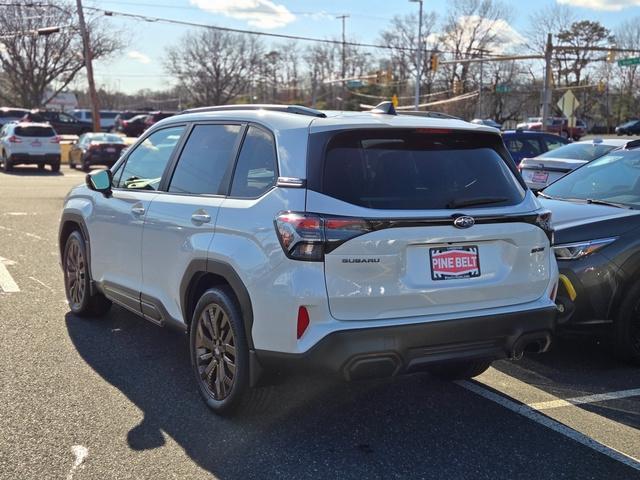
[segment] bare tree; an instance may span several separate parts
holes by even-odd
[[[582,20],[573,23],[570,28],[560,31],[557,36],[559,44],[572,47],[576,47],[576,50],[563,50],[558,53],[557,57],[561,66],[559,74],[567,86],[573,84],[579,85],[585,71],[594,61],[602,58],[603,53],[586,50],[584,48],[595,47],[610,47],[614,42],[614,38],[610,31],[598,22],[586,20]]]
[[[640,105],[637,95],[633,95],[638,91],[638,65],[622,66],[613,66],[613,75],[607,77],[619,79],[619,93],[616,108],[617,121],[621,121],[635,115]],[[640,18],[637,17],[623,22],[615,31],[616,43],[618,47],[626,49],[633,49],[640,50]]]
[[[264,60],[264,48],[255,36],[231,33],[217,30],[208,29],[203,31],[187,33],[176,46],[168,47],[165,68],[178,79],[179,83],[189,94],[187,101],[193,105],[220,105],[230,103],[241,95],[248,93],[253,76],[259,74]]]
[[[66,88],[84,67],[84,58],[82,52],[82,42],[76,22],[76,10],[64,1],[51,1],[46,4],[40,2],[21,6],[16,3],[9,6],[0,6],[0,27],[4,40],[0,40],[0,98],[5,102],[26,107],[34,107],[42,105]],[[120,36],[111,31],[107,31],[106,25],[100,18],[88,18],[88,26],[93,57],[100,60],[120,50],[123,46]],[[61,31],[45,36],[38,36],[36,32],[41,28],[59,26]],[[47,91],[49,98],[44,98]]]

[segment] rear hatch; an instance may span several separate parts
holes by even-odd
[[[306,211],[323,221],[326,244],[324,258],[326,286],[332,315],[339,320],[387,319],[438,314],[453,314],[530,302],[543,296],[550,282],[549,234],[540,227],[548,218],[538,216],[536,202],[524,189],[499,137],[491,133],[419,129],[379,128],[312,134]]]
[[[52,127],[45,125],[23,125],[15,126],[14,134],[20,142],[16,142],[21,146],[23,150],[33,155],[42,155],[55,153],[59,153],[59,138]]]

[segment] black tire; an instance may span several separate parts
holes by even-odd
[[[75,314],[82,316],[101,316],[107,313],[111,306],[111,302],[99,293],[91,294],[91,282],[87,260],[87,253],[84,239],[79,231],[76,230],[71,233],[67,239],[63,254],[63,266],[65,286],[65,291],[70,309]]]
[[[83,162],[82,169],[84,172],[89,172],[91,169],[91,163],[87,160],[86,160]]]
[[[40,169],[41,171],[45,169],[45,164],[40,163],[40,164],[37,165],[39,171]]]
[[[618,312],[614,320],[613,329],[613,350],[616,357],[624,361],[640,365],[640,281],[629,289],[620,305]]]
[[[492,364],[492,359],[480,359],[478,360],[472,360],[447,363],[430,367],[429,371],[435,376],[445,380],[455,380],[470,379],[484,373]]]
[[[58,161],[53,163],[52,163],[50,167],[52,172],[59,172],[60,170],[60,161]]]
[[[237,409],[242,403],[249,387],[249,352],[241,314],[232,294],[227,287],[208,289],[200,298],[196,306],[190,326],[190,353],[192,369],[199,391],[208,407],[218,414],[228,414]],[[229,379],[230,385],[225,381]]]
[[[10,158],[6,156],[6,153],[3,153],[3,169],[5,172],[9,172],[13,170],[13,165]]]

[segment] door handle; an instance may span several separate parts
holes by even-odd
[[[209,214],[205,213],[193,213],[191,217],[192,222],[199,225],[201,224],[208,223],[212,220]]]
[[[138,205],[134,205],[131,209],[131,211],[134,215],[139,216],[143,215],[145,212],[145,207],[140,204],[136,204]]]

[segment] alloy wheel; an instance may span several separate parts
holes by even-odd
[[[199,376],[209,394],[219,402],[229,396],[232,390],[236,375],[236,340],[228,317],[224,310],[217,304],[211,304],[204,309],[198,321],[195,340],[196,364]]]
[[[85,259],[82,249],[77,241],[72,241],[68,247],[65,264],[66,290],[69,302],[74,310],[79,309],[84,300],[86,287],[85,275]]]

